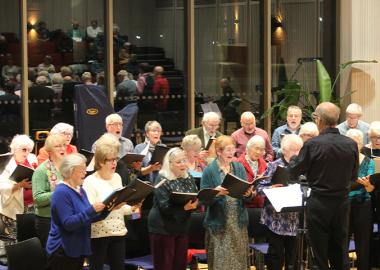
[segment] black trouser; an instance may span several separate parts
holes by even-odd
[[[370,249],[371,238],[372,228],[372,221],[371,200],[363,201],[354,199],[351,201],[350,224],[350,233],[354,234],[355,245],[355,249],[357,256],[357,270],[366,270],[370,269],[370,261],[369,257]]]
[[[286,236],[277,234],[272,232],[273,231],[268,230],[267,235],[267,239],[269,244],[268,255],[268,270],[281,270],[285,261],[285,270],[289,269],[289,266],[294,266],[296,261],[297,253],[297,241],[296,236]]]
[[[37,216],[36,214],[35,225],[36,233],[38,238],[40,239],[41,244],[45,249],[47,241],[50,229],[51,223],[51,218],[49,217],[45,217]]]
[[[73,258],[66,255],[66,254],[62,248],[60,248],[48,257],[48,268],[49,266],[51,270],[82,270],[83,268],[84,257]]]
[[[309,240],[314,256],[314,263],[317,269],[325,270],[329,268],[328,260],[330,263],[330,267],[335,270],[345,270],[349,269],[348,250],[348,232],[349,220],[350,202],[348,198],[317,195],[313,192],[307,201],[306,216]]]
[[[125,236],[117,236],[113,237],[91,238],[92,251],[92,255],[90,257],[90,270],[103,270],[103,266],[106,261],[106,257],[111,270],[124,270],[125,268],[124,264],[125,252]]]

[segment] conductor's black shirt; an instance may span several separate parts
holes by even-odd
[[[357,180],[358,166],[358,147],[356,142],[349,138],[340,134],[338,128],[326,128],[318,136],[306,141],[300,151],[299,155],[291,158],[289,165],[289,170],[293,177],[297,177],[301,174],[307,175],[306,176],[313,194],[327,196],[347,197],[352,183]]]

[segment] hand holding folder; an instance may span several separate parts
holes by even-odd
[[[13,172],[9,178],[10,179],[18,183],[26,179],[27,179],[31,180],[34,172],[34,169],[19,164]]]
[[[190,202],[194,202],[198,200],[206,204],[210,202],[219,192],[219,190],[208,188],[206,188],[201,190],[197,193],[176,192],[172,192],[170,195],[170,202],[174,205],[183,205],[183,206]]]

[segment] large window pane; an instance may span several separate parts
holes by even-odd
[[[198,122],[203,113],[199,105],[208,102],[216,102],[224,118],[222,132],[229,134],[239,127],[239,120],[241,112],[251,110],[258,116],[262,111],[262,61],[260,56],[262,51],[260,46],[262,38],[260,22],[260,1],[224,1],[209,1],[205,4],[198,0],[195,10],[196,74],[196,80],[197,100],[196,98]]]
[[[104,0],[72,0],[68,1],[52,0],[29,0],[28,5],[28,59],[30,84],[29,88],[30,108],[30,131],[32,135],[38,130],[50,129],[55,123],[60,122],[74,123],[73,101],[74,91],[74,86],[81,83],[98,85],[101,90],[106,92],[104,74],[105,65],[104,60],[105,49],[104,34]]]
[[[1,72],[0,83],[0,154],[9,151],[8,146],[11,139],[15,134],[20,134],[22,129],[21,104],[21,93],[20,89],[21,75],[21,61],[20,57],[21,53],[19,26],[19,1],[12,1],[0,0],[0,68]]]
[[[162,140],[166,143],[177,142],[187,128],[186,118],[186,92],[184,80],[185,69],[184,22],[184,13],[183,2],[170,0],[163,1],[155,0],[144,0],[140,1],[132,0],[114,0],[114,27],[118,32],[114,32],[115,36],[120,37],[120,41],[115,47],[115,72],[119,74],[116,80],[115,110],[120,110],[130,103],[137,102],[139,109],[137,124],[138,130],[143,131],[145,123],[150,120],[157,120],[163,126],[163,133]],[[131,80],[137,83],[137,88],[130,84]],[[159,76],[160,70],[159,66],[163,68],[163,74]],[[138,143],[142,138],[136,138]],[[154,69],[156,70],[152,76]]]

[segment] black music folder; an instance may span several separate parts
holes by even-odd
[[[249,187],[253,185],[253,182],[251,183],[239,177],[229,173],[227,173],[223,181],[221,186],[227,189],[229,193],[228,195],[235,198],[241,198],[244,194],[249,188]]]
[[[34,169],[21,165],[17,165],[16,169],[13,172],[9,178],[10,179],[16,182],[20,182],[25,179],[27,179],[31,180],[34,172]]]
[[[133,163],[134,162],[142,162],[143,158],[144,160],[145,155],[134,153],[127,153],[127,154],[123,156],[120,160],[122,162],[126,165],[129,165]]]
[[[150,159],[150,164],[154,164],[158,162],[158,163],[162,164],[164,157],[166,154],[170,149],[169,147],[158,145],[156,145],[155,148],[154,152],[153,150],[151,161]]]
[[[161,186],[166,180],[164,179],[157,184],[153,186],[148,182],[140,180],[141,179],[136,179],[127,186],[137,191],[130,195],[132,196],[127,198],[126,202],[127,204],[132,206],[137,204],[141,202],[157,188]]]
[[[219,192],[218,190],[212,189],[210,188],[206,188],[201,190],[197,193],[174,192],[173,191],[170,195],[170,202],[175,205],[183,205],[187,204],[189,201],[194,201],[197,199],[202,202],[206,204],[212,200]]]
[[[0,154],[0,174],[2,173],[6,166],[7,166],[13,155],[10,153],[6,153],[4,154]]]
[[[290,174],[286,168],[282,166],[277,166],[277,167],[273,175],[271,180],[272,184],[281,184],[285,186],[288,185],[289,182],[291,178],[290,179]]]
[[[121,203],[126,202],[129,197],[134,193],[136,192],[136,190],[127,186],[126,187],[122,187],[112,192],[103,202],[105,205],[105,210],[112,211],[114,207],[115,207]]]

